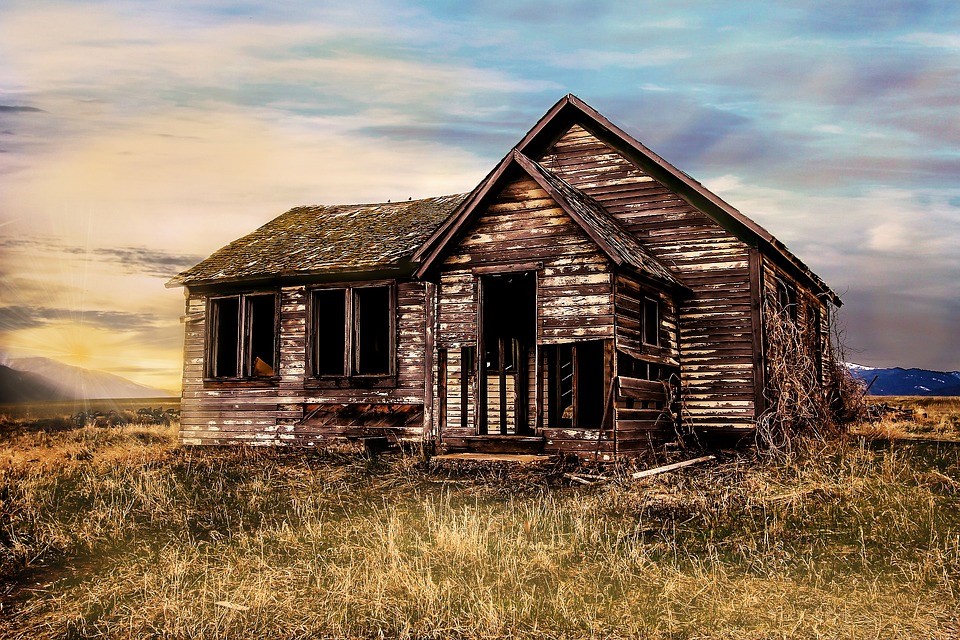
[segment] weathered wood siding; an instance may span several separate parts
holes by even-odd
[[[641,284],[636,276],[630,273],[619,271],[615,280],[616,348],[640,360],[645,360],[670,367],[679,367],[679,349],[677,317],[677,305],[670,295]],[[643,340],[643,303],[646,298],[657,300],[659,304],[658,345],[645,344]]]
[[[397,283],[396,385],[383,388],[367,388],[348,384],[335,388],[321,388],[309,380],[306,369],[308,294],[305,286],[285,287],[280,290],[279,337],[280,341],[279,382],[271,386],[221,383],[212,385],[204,381],[206,297],[199,294],[190,294],[187,300],[185,340],[181,438],[185,444],[275,443],[314,444],[349,431],[341,425],[312,426],[299,424],[304,417],[304,405],[365,405],[369,404],[400,405],[423,405],[425,396],[425,296],[423,283],[404,281]],[[406,439],[419,439],[422,435],[422,423],[396,430],[396,435]]]
[[[479,286],[475,268],[503,267],[504,271],[516,270],[517,265],[537,264],[537,343],[541,345],[614,337],[612,270],[608,259],[574,221],[530,178],[524,177],[507,184],[475,220],[471,228],[443,261],[439,281],[437,346],[448,350],[445,435],[464,435],[460,418],[460,346],[476,346]],[[535,367],[531,363],[528,389],[531,423],[536,415]],[[498,416],[490,411],[487,422],[494,430]]]
[[[206,331],[206,296],[189,293],[186,301],[183,386],[182,393],[180,439],[186,444],[232,444],[236,443],[267,444],[275,441],[277,420],[286,409],[280,409],[279,390],[276,386],[268,387],[204,388],[204,371]]]
[[[748,257],[749,247],[671,190],[653,178],[619,152],[576,124],[539,158],[540,163],[597,200],[628,229],[663,263],[674,270],[693,291],[692,298],[679,303],[680,336],[679,351],[685,408],[693,426],[701,428],[751,428],[754,417],[752,322]]]

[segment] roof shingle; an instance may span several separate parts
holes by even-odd
[[[322,272],[353,272],[402,266],[414,252],[465,198],[465,193],[393,203],[296,207],[220,249],[198,264],[180,273],[168,282],[167,286],[195,285],[215,281],[251,279]]]

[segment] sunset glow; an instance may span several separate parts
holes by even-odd
[[[904,3],[727,7],[711,4],[562,3],[548,13],[522,3],[368,3],[362,10],[296,4],[95,2],[4,2],[0,14],[0,351],[7,357],[44,356],[174,391],[180,383],[183,293],[162,286],[174,274],[295,205],[386,201],[469,191],[551,104],[568,91],[576,93],[660,154],[698,179],[783,240],[845,299],[842,317],[853,359],[867,365],[960,369],[956,318],[960,317],[960,121],[960,45],[955,34],[960,12],[953,3]]]

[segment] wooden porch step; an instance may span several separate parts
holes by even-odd
[[[442,445],[447,452],[492,453],[536,454],[543,451],[546,439],[541,436],[509,435],[482,435],[451,437],[444,438]]]
[[[460,463],[461,462],[488,463],[513,463],[522,465],[527,464],[542,464],[551,460],[551,456],[539,454],[518,454],[474,453],[465,452],[463,453],[454,453],[438,455],[431,458],[431,461]]]

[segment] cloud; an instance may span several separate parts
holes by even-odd
[[[953,33],[943,33],[919,32],[905,35],[897,39],[902,42],[911,43],[929,47],[960,50],[960,35]]]
[[[170,317],[165,318],[156,314],[101,310],[80,311],[75,309],[14,305],[0,306],[0,331],[6,332],[38,327],[59,323],[69,323],[94,327],[116,331],[127,331],[140,332],[170,323]]]
[[[6,261],[0,259],[0,268],[6,264],[9,270],[9,262],[24,258],[24,254],[42,254],[58,256],[74,256],[88,264],[93,261],[103,263],[120,269],[126,273],[140,274],[160,278],[167,278],[199,262],[206,256],[199,254],[185,254],[142,246],[118,246],[93,248],[89,246],[81,246],[67,243],[57,238],[47,236],[19,237],[0,237],[0,248],[9,253]],[[10,221],[6,224],[15,224],[16,221]]]
[[[4,105],[0,105],[0,113],[21,113],[44,112],[44,110],[36,107],[26,106]]]
[[[598,70],[616,67],[631,69],[663,65],[689,58],[691,53],[680,50],[667,48],[641,49],[633,51],[609,51],[585,49],[580,49],[567,54],[551,56],[550,61],[555,66],[575,69]]]
[[[885,291],[936,319],[957,295],[946,274],[960,267],[949,243],[956,242],[960,125],[954,113],[960,98],[958,41],[948,29],[960,12],[953,4],[908,0],[880,5],[796,3],[785,5],[627,4],[609,1],[560,3],[548,11],[523,3],[410,3],[403,0],[374,0],[361,8],[333,3],[167,3],[41,0],[3,3],[0,13],[0,153],[0,293],[9,307],[108,313],[180,315],[182,295],[161,288],[167,276],[297,204],[331,204],[425,196],[469,190],[560,95],[572,90],[682,169],[722,190],[731,202],[772,229],[838,288],[854,293],[847,305],[862,327],[871,321],[861,291]],[[50,331],[59,322],[52,316],[33,329]],[[169,334],[170,354],[180,346],[176,335]],[[877,313],[892,327],[899,327],[890,314]]]

